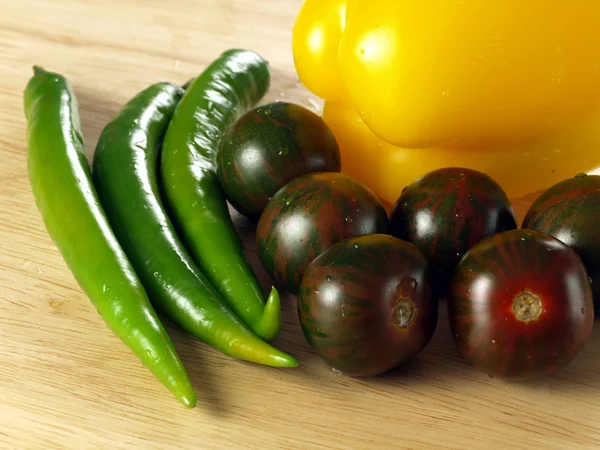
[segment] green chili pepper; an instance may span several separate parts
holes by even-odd
[[[161,202],[157,173],[158,167],[158,149],[182,89],[166,83],[158,83],[137,94],[104,129],[98,142],[93,163],[93,178],[101,201],[117,237],[148,292],[150,299],[158,310],[190,333],[209,345],[232,357],[262,364],[280,367],[292,367],[298,364],[294,358],[272,347],[257,336],[226,306],[205,276],[197,267],[178,238],[175,230]]]
[[[225,197],[220,187],[217,175],[216,157],[221,138],[227,128],[239,115],[252,107],[263,97],[270,84],[270,74],[266,61],[254,52],[233,49],[224,53],[217,59],[199,76],[190,82],[185,94],[176,110],[165,137],[161,159],[161,173],[166,205],[192,257],[236,314],[240,317],[263,339],[272,339],[279,333],[281,325],[280,299],[277,292],[273,287],[265,305],[262,290],[246,258],[242,244],[231,220]]]
[[[73,275],[109,327],[140,359],[165,386],[186,406],[193,407],[196,403],[196,397],[185,370],[166,332],[153,309],[139,279],[112,231],[92,183],[89,165],[85,156],[77,102],[68,82],[63,76],[37,68],[24,93],[25,114],[28,122],[28,172],[35,200],[49,234],[57,246]]]

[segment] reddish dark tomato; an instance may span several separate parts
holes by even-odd
[[[567,365],[580,351],[590,336],[593,323],[593,308],[591,288],[585,269],[578,255],[569,247],[554,237],[532,230],[513,230],[496,235],[481,242],[469,250],[458,266],[452,282],[448,302],[451,328],[460,352],[470,364],[492,376],[518,380],[530,379],[550,374]]]
[[[388,224],[387,214],[382,204],[372,191],[356,180],[344,174],[338,173],[317,173],[301,176],[287,184],[275,194],[264,210],[257,225],[257,244],[259,258],[266,271],[275,282],[289,292],[296,294],[304,272],[313,259],[325,250],[341,240],[362,235],[387,232]]]
[[[442,296],[456,266],[467,250],[484,238],[500,232],[517,228],[516,222],[510,202],[502,188],[490,177],[477,171],[461,168],[444,168],[429,173],[406,187],[398,199],[392,211],[390,219],[390,234],[415,244],[430,261],[437,291]]]
[[[591,279],[596,311],[600,310],[600,176],[580,174],[575,177],[556,184],[543,193],[530,207],[524,219],[522,227],[537,230],[551,235],[559,239],[572,248],[579,254]]]
[[[344,240],[325,251],[310,264],[303,278],[298,298],[298,313],[303,332],[310,345],[330,366],[347,375],[354,376],[370,376],[384,372],[411,359],[424,349],[430,340],[436,327],[438,306],[431,294],[427,260],[417,248],[411,244],[388,235],[377,234]]]
[[[340,154],[335,137],[321,117],[300,105],[283,102],[277,102],[260,106],[243,115],[227,130],[221,142],[221,147],[218,157],[218,174],[222,188],[233,207],[249,218],[257,219],[272,196],[289,181],[306,173],[321,172],[339,172],[341,168]]]

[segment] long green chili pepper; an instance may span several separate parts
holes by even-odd
[[[98,142],[93,163],[93,179],[110,222],[157,310],[209,345],[232,357],[262,364],[280,367],[294,367],[298,362],[292,357],[276,349],[259,338],[226,306],[204,275],[197,267],[178,238],[161,201],[157,175],[159,146],[182,89],[166,83],[158,83],[137,94],[104,129]]]
[[[35,72],[24,92],[25,113],[28,123],[28,173],[35,201],[49,234],[57,246],[74,277],[114,334],[124,342],[166,387],[186,406],[193,407],[196,403],[196,396],[183,366],[166,332],[152,307],[139,279],[112,231],[91,180],[90,168],[85,156],[77,102],[68,82],[62,75],[35,68]]]
[[[161,173],[167,207],[192,257],[236,314],[240,317],[263,339],[272,339],[280,332],[281,318],[279,294],[273,287],[265,305],[262,290],[246,258],[243,247],[231,220],[225,197],[220,187],[216,172],[216,157],[222,135],[230,124],[241,114],[257,103],[264,95],[270,84],[270,73],[266,61],[254,52],[234,49],[224,53],[201,74],[189,84],[170,124],[164,141],[161,160]]]

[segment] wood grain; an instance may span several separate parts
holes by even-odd
[[[450,338],[444,307],[434,340],[412,365],[367,381],[336,376],[308,349],[297,322],[294,298],[284,298],[284,329],[276,345],[300,359],[299,369],[275,370],[229,359],[167,324],[197,391],[200,402],[193,411],[182,407],[108,330],[74,280],[46,232],[34,204],[26,172],[25,122],[22,107],[22,93],[34,63],[65,74],[72,82],[79,100],[88,155],[92,155],[101,128],[131,96],[151,83],[162,79],[181,83],[200,72],[220,52],[231,47],[248,47],[268,57],[273,71],[273,85],[267,100],[288,99],[318,110],[319,102],[300,86],[294,71],[290,46],[291,28],[301,0],[142,1],[2,0],[0,22],[0,282],[0,449],[128,448],[161,449],[201,448],[206,449],[371,449],[380,448],[447,449],[600,449],[600,331],[597,325],[590,343],[572,364],[557,375],[536,383],[511,384],[488,378],[463,364]],[[258,265],[251,226],[237,217],[238,226],[265,288],[270,283]],[[513,202],[520,218],[531,198]]]

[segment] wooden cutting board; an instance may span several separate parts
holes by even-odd
[[[276,370],[229,359],[167,324],[198,394],[198,406],[190,411],[181,406],[109,331],[70,274],[44,228],[33,201],[26,172],[25,123],[21,95],[34,63],[64,74],[73,82],[80,105],[87,152],[91,156],[102,127],[130,97],[151,83],[162,80],[184,83],[228,47],[247,47],[264,55],[270,61],[274,79],[268,100],[291,100],[318,110],[320,103],[298,84],[290,48],[291,28],[301,0],[211,0],[146,1],[2,0],[0,11],[0,244],[0,449],[130,448],[157,449],[298,449],[303,448],[412,449],[589,449],[600,448],[600,327],[596,326],[590,343],[570,366],[554,376],[536,383],[510,384],[490,378],[469,368],[459,357],[450,336],[444,306],[435,337],[425,351],[407,368],[373,379],[358,380],[337,376],[310,351],[301,333],[296,317],[294,297],[284,297],[284,329],[276,345],[300,359],[298,369]],[[257,262],[251,224],[236,218],[250,257],[266,289],[270,283]],[[529,202],[521,199],[513,204],[521,218]]]

